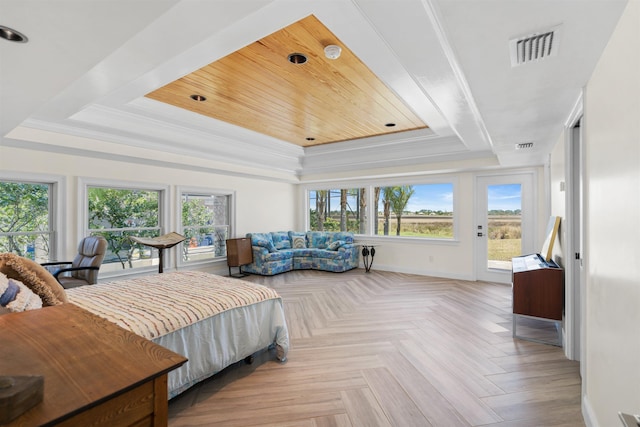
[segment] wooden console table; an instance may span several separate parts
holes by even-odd
[[[122,328],[70,303],[26,312],[0,315],[0,375],[44,375],[44,400],[6,425],[11,426],[166,426],[168,422],[168,406],[167,373],[187,362],[184,357]]]
[[[512,258],[512,293],[513,297],[512,306],[513,311],[512,330],[513,337],[526,340],[559,346],[563,346],[562,331],[562,325],[564,306],[564,270],[552,261],[547,261],[538,253]],[[549,342],[521,336],[516,333],[517,319],[521,317],[532,317],[537,319],[554,323],[558,334],[558,342]]]

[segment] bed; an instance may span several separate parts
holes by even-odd
[[[273,289],[241,280],[200,272],[186,271],[158,274],[132,279],[109,282],[65,290],[68,301],[133,332],[188,358],[188,362],[181,367],[169,373],[168,384],[169,398],[175,397],[193,385],[213,375],[228,366],[244,359],[258,351],[268,348],[275,351],[275,357],[281,361],[286,360],[289,344],[288,332],[281,298]]]

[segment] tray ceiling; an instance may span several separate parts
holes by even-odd
[[[304,147],[426,128],[425,124],[347,47],[315,17],[311,15],[162,87],[146,95],[149,98],[277,138]],[[328,59],[323,50],[328,45],[339,45],[343,51],[337,59]],[[290,54],[301,54],[308,59],[303,63],[290,62],[288,58]]]
[[[199,1],[184,0],[72,2],[44,2],[36,0],[7,0],[2,3],[3,24],[27,34],[28,44],[0,40],[0,149],[4,146],[202,171],[219,172],[295,182],[356,176],[406,175],[434,171],[543,165],[554,147],[625,6],[626,0],[576,2],[571,0],[544,2],[537,0],[414,0],[392,1],[346,0],[316,1],[266,0],[239,1],[235,0]],[[509,41],[552,30],[556,54],[512,68]],[[327,43],[341,46],[343,54],[336,60],[327,59],[322,52]],[[306,64],[291,64],[286,57],[293,52],[306,54]],[[190,95],[203,95],[208,101],[196,103]],[[515,150],[522,143],[533,144],[530,150]]]

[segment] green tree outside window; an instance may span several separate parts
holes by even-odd
[[[53,234],[50,211],[50,184],[45,184],[2,181],[0,185],[0,252],[10,252],[42,262],[49,261],[51,239]]]

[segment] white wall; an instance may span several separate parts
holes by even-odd
[[[236,195],[236,211],[235,236],[243,236],[248,232],[255,232],[306,228],[303,215],[304,191],[299,191],[298,185],[273,179],[250,178],[219,173],[210,173],[196,169],[136,164],[115,160],[9,147],[2,147],[0,158],[0,170],[19,173],[36,173],[62,176],[66,178],[65,198],[61,230],[63,248],[59,257],[66,260],[74,255],[77,242],[81,238],[78,225],[79,200],[78,202],[78,178],[106,179],[168,185],[170,190],[170,205],[176,206],[176,186],[199,187],[218,189],[234,190]],[[444,177],[455,182],[457,189],[456,213],[457,241],[418,240],[414,239],[364,238],[379,244],[373,268],[384,270],[470,280],[475,279],[475,214],[474,199],[476,173],[489,174],[494,172],[494,167],[481,167],[475,172],[459,172],[462,168],[477,164],[449,162],[446,169],[459,171],[444,174],[426,170],[422,176],[413,170],[409,179],[427,180]],[[105,142],[40,132],[35,135],[44,148],[48,141],[65,142],[76,144],[68,149],[69,154],[90,144],[101,145]],[[546,218],[543,193],[539,191],[536,203],[538,211],[535,247],[541,247]],[[177,222],[173,209],[169,209],[172,217],[168,223],[170,229],[175,229]],[[537,186],[542,189],[543,179],[542,168],[538,168]],[[169,251],[167,265],[171,266],[176,255]],[[218,271],[227,266],[222,263],[211,271]],[[168,161],[164,158],[152,160]]]
[[[566,248],[567,231],[566,222],[566,212],[565,191],[561,191],[561,185],[566,185],[567,181],[565,167],[565,133],[563,132],[559,138],[551,154],[550,169],[550,181],[549,179],[551,202],[551,211],[550,215],[561,217],[561,226],[559,236],[559,248]],[[554,259],[560,266],[564,267],[564,260],[566,256],[560,249],[559,253],[554,247]]]
[[[585,128],[587,192],[586,231],[587,292],[586,299],[586,365],[584,406],[587,417],[596,425],[604,427],[622,425],[617,418],[617,411],[640,413],[640,1],[631,0],[593,74],[585,92]]]
[[[475,221],[473,205],[473,190],[474,182],[472,173],[458,173],[449,175],[440,175],[437,179],[451,180],[457,188],[454,208],[457,225],[457,240],[453,242],[449,241],[405,239],[393,237],[383,237],[374,239],[374,243],[378,245],[374,264],[374,268],[382,270],[470,280],[474,277],[473,248],[474,241],[471,237],[473,225]],[[363,238],[363,240],[372,240],[372,238]],[[428,180],[434,177],[424,177]]]
[[[461,164],[449,163],[450,169],[459,171],[448,173],[439,173],[425,171],[423,175],[413,173],[403,178],[393,177],[375,180],[340,180],[328,185],[326,181],[303,185],[300,197],[304,197],[304,189],[314,189],[329,185],[333,188],[356,188],[366,185],[380,185],[427,184],[431,182],[453,182],[456,188],[454,207],[457,230],[456,240],[447,240],[373,236],[356,236],[356,242],[376,244],[376,252],[373,269],[466,280],[476,280],[476,257],[475,246],[477,242],[476,231],[475,182],[478,175],[502,174],[524,172],[520,169],[510,170],[487,168],[464,172],[458,170]],[[536,191],[535,207],[537,214],[534,221],[536,228],[533,232],[532,252],[541,247],[544,239],[544,231],[548,219],[544,191]],[[539,189],[544,188],[544,176],[542,167],[526,169],[529,172],[534,169],[537,179],[534,184]],[[510,282],[510,273],[504,275],[504,283]],[[384,175],[385,170],[380,169],[379,175]],[[304,225],[304,219],[300,217],[300,222]],[[370,171],[374,177],[376,171]]]
[[[7,173],[56,175],[65,177],[66,187],[62,193],[67,195],[64,203],[61,234],[65,243],[59,258],[68,260],[75,254],[77,243],[82,236],[78,236],[78,211],[77,182],[79,177],[83,178],[104,179],[166,185],[170,187],[170,207],[177,206],[176,193],[176,186],[183,186],[216,189],[234,190],[236,198],[236,217],[234,237],[243,236],[248,232],[282,229],[297,229],[295,208],[298,204],[296,188],[295,184],[262,179],[211,173],[123,162],[64,154],[7,147],[2,147],[0,155],[0,172]],[[168,225],[172,232],[177,223],[176,209],[170,208]]]

